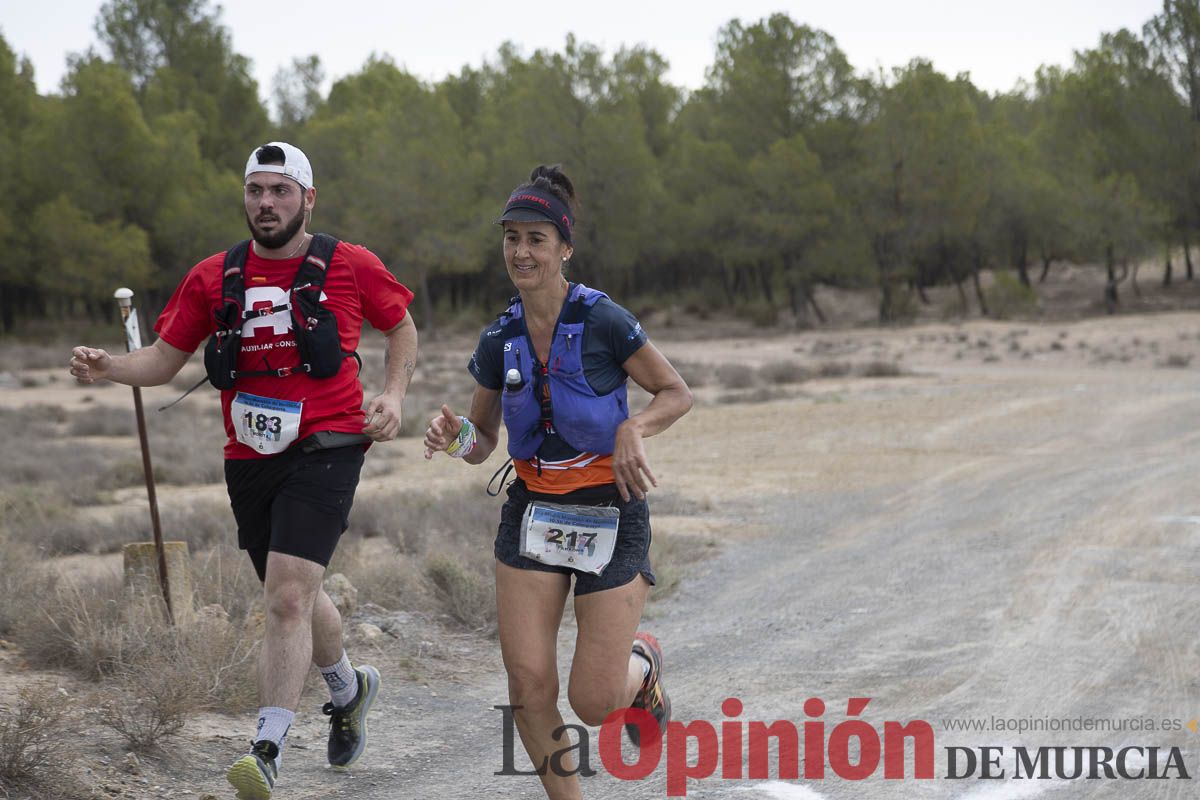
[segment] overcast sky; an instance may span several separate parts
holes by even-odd
[[[857,69],[890,68],[923,56],[948,75],[968,71],[977,87],[1004,92],[1045,64],[1069,64],[1073,50],[1095,46],[1101,33],[1125,27],[1140,31],[1142,24],[1161,9],[1162,0],[914,0],[858,0],[854,2],[785,2],[686,0],[618,0],[573,4],[503,3],[478,0],[424,0],[418,3],[369,0],[288,0],[282,3],[255,3],[233,0],[224,4],[223,20],[232,33],[236,51],[251,58],[262,96],[267,97],[276,71],[296,57],[318,53],[330,80],[357,71],[371,53],[387,54],[418,77],[431,81],[493,57],[500,44],[510,40],[529,52],[539,48],[561,49],[568,32],[611,52],[622,45],[646,44],[670,61],[670,82],[689,88],[699,87],[712,60],[716,31],[731,18],[753,21],[776,12],[832,34]],[[103,0],[0,0],[0,31],[12,49],[31,58],[40,91],[57,91],[68,53],[83,51],[96,42],[92,26]]]

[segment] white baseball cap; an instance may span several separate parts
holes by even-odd
[[[310,163],[304,152],[289,143],[274,141],[254,149],[248,158],[244,178],[256,172],[265,172],[281,174],[294,180],[307,190],[313,188],[313,175]],[[278,157],[272,158],[262,152],[267,147],[278,148],[283,154],[283,164],[264,164],[259,161],[260,157],[269,161],[278,160]]]

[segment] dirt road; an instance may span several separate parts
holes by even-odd
[[[1188,370],[1043,365],[942,366],[935,372],[901,380],[828,386],[798,400],[726,408],[701,407],[651,450],[665,483],[695,497],[710,497],[727,526],[728,542],[648,623],[665,641],[676,719],[722,722],[721,701],[733,695],[745,705],[739,720],[804,722],[804,700],[823,697],[827,733],[844,719],[847,697],[872,697],[864,718],[881,731],[884,721],[927,720],[937,736],[936,780],[909,779],[846,781],[827,770],[825,779],[783,783],[711,778],[690,783],[688,796],[702,798],[1021,798],[1051,793],[1058,797],[1182,798],[1196,796],[1192,780],[946,780],[945,746],[1005,746],[1001,764],[1012,778],[1015,746],[1179,746],[1189,775],[1199,772],[1197,736],[1189,731],[969,732],[946,730],[947,720],[1030,719],[1189,720],[1200,714],[1200,614],[1194,600],[1200,569],[1200,502],[1193,487],[1200,470],[1200,378]],[[292,753],[286,772],[287,797],[541,797],[534,778],[493,776],[501,767],[501,715],[491,707],[505,702],[504,677],[495,659],[480,653],[485,667],[464,683],[434,680],[429,689],[401,682],[385,693],[370,760],[351,778],[319,768],[319,753]],[[621,782],[603,773],[593,735],[591,764],[601,773],[584,784],[588,798],[664,798],[666,763],[642,783]],[[312,720],[298,732],[319,751],[321,731]]]
[[[675,533],[694,525],[722,531],[720,554],[696,568],[673,597],[652,607],[646,625],[663,639],[676,720],[726,722],[720,703],[733,696],[745,705],[737,720],[805,722],[805,700],[823,698],[826,737],[844,719],[848,697],[872,698],[861,718],[881,732],[885,721],[927,720],[937,740],[934,779],[913,779],[911,743],[904,780],[884,780],[882,766],[866,781],[846,781],[827,767],[823,780],[769,781],[710,777],[687,784],[689,798],[858,798],[1194,798],[1200,771],[1200,736],[1181,726],[1200,715],[1200,608],[1195,601],[1200,570],[1200,377],[1193,370],[1158,367],[1167,342],[1189,353],[1200,350],[1195,338],[1179,346],[1176,331],[1200,327],[1198,317],[1174,315],[1155,322],[1163,347],[1150,347],[1145,323],[1083,323],[1070,328],[1073,339],[1134,340],[1129,360],[1094,359],[1097,348],[1050,347],[1059,332],[1045,329],[1035,358],[954,358],[959,329],[918,330],[888,341],[889,353],[904,352],[913,374],[895,380],[820,380],[790,398],[757,404],[704,404],[648,448],[662,486],[713,508],[707,519],[662,518]],[[501,714],[492,707],[506,702],[505,681],[494,642],[465,639],[446,659],[444,674],[404,675],[397,649],[377,652],[387,671],[368,755],[354,773],[337,775],[323,766],[323,719],[305,713],[292,732],[279,798],[541,798],[536,778],[493,775],[503,767]],[[1191,780],[1013,780],[1016,748],[1088,746],[1159,746],[1159,769],[1176,746]],[[667,760],[644,782],[622,782],[604,773],[594,730],[586,798],[665,798]],[[946,747],[1003,747],[1004,780],[946,780]],[[235,738],[226,719],[223,732],[198,737],[187,770],[194,776],[203,760],[225,760]],[[1050,724],[1108,724],[1109,730],[996,731],[994,718]],[[800,349],[789,339],[749,351],[759,360]],[[1015,326],[969,328],[971,343],[985,335],[997,345]],[[211,780],[189,782],[188,790],[226,796],[218,770]],[[681,343],[667,353],[683,360],[712,345]],[[568,627],[561,640],[564,688],[573,634]],[[1147,720],[1176,726],[1175,730],[1145,730]],[[920,336],[951,344],[919,349]],[[984,730],[949,730],[963,724],[983,724]]]

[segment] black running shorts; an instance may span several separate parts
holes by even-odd
[[[225,461],[225,478],[233,512],[238,528],[238,546],[248,552],[260,580],[265,580],[268,551],[280,552],[328,566],[340,536],[348,526],[349,516],[364,457],[364,449],[360,444],[304,453],[298,445],[274,457],[258,459],[229,459]]]
[[[631,497],[629,502],[621,501],[614,485],[585,489],[562,496],[536,494],[528,491],[523,481],[517,479],[509,485],[494,545],[494,554],[497,560],[508,566],[520,569],[575,575],[574,594],[579,595],[624,586],[641,574],[652,586],[657,582],[651,565],[649,555],[651,531],[647,501]],[[616,545],[611,560],[599,576],[567,567],[545,564],[520,554],[520,541],[522,520],[529,502],[537,500],[569,504],[592,505],[616,505],[620,510]]]

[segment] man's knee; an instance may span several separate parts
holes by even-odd
[[[336,617],[340,620],[341,616],[339,609],[322,586],[317,590],[313,606],[313,611],[314,617],[325,615]]]
[[[266,608],[268,616],[276,623],[285,622],[295,622],[311,618],[317,592],[301,581],[283,580],[282,581],[269,583],[266,589]]]

